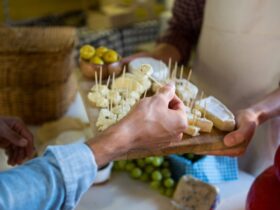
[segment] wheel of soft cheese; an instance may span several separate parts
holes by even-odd
[[[162,62],[162,61],[154,59],[154,58],[147,57],[143,57],[141,58],[137,58],[131,61],[128,66],[129,71],[132,73],[135,71],[140,69],[142,64],[147,64],[151,65],[154,71],[152,75],[155,79],[159,81],[163,81],[167,79],[169,76],[169,70],[165,63]]]

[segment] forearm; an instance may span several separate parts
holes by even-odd
[[[277,89],[265,97],[264,99],[250,107],[249,110],[253,111],[257,116],[258,120],[258,124],[261,124],[267,120],[274,117],[279,116],[280,116],[280,88]]]
[[[132,132],[130,132],[131,128],[129,127],[132,123],[127,122],[125,123],[124,124],[123,121],[118,124],[114,125],[103,132],[93,139],[87,142],[87,144],[92,151],[94,155],[97,164],[99,168],[105,165],[116,158],[123,155],[124,154],[130,149],[130,144],[127,142],[132,142]]]
[[[86,145],[82,144],[75,144],[71,145],[50,147],[44,156],[30,161],[23,165],[13,169],[0,173],[0,209],[9,209],[26,210],[24,209],[37,210],[51,209],[53,210],[70,209],[74,208],[84,192],[90,187],[96,175],[97,169],[92,153]]]
[[[205,0],[176,0],[174,3],[171,20],[169,22],[169,26],[167,30],[163,35],[163,36],[158,39],[158,44],[168,44],[172,46],[176,49],[179,54],[179,56],[170,52],[169,55],[170,58],[175,61],[179,61],[186,64],[188,62],[192,48],[195,46],[198,40],[200,32],[202,25],[203,14],[204,10]]]

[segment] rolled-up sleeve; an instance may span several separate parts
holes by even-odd
[[[50,209],[54,210],[63,209],[67,210],[75,208],[82,195],[87,191],[92,184],[97,173],[97,166],[92,152],[87,145],[80,143],[62,146],[54,146],[48,147],[44,155],[16,168],[0,173],[0,209],[33,210],[37,210]]]
[[[183,63],[187,63],[189,59],[191,50],[193,46],[195,46],[198,40],[202,24],[205,0],[175,0],[174,5],[172,11],[172,17],[170,21],[169,20],[169,25],[167,31],[158,39],[158,43],[167,43],[172,45],[176,47],[179,51],[181,55],[182,60],[180,61]]]

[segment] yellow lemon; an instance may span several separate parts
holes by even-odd
[[[80,56],[82,59],[89,60],[91,58],[95,55],[95,48],[93,46],[89,45],[85,45],[81,47],[80,50]]]
[[[100,57],[102,57],[108,50],[109,49],[103,46],[102,46],[96,49],[96,55]]]
[[[104,62],[100,57],[96,56],[95,56],[90,59],[90,63],[96,64],[99,65],[103,65],[104,63]]]
[[[113,50],[108,50],[103,56],[103,60],[107,63],[112,63],[118,61],[119,56],[117,52]]]

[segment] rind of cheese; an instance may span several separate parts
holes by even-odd
[[[153,70],[154,70],[152,75],[156,80],[161,81],[165,81],[168,77],[169,79],[169,70],[165,63],[164,63],[161,61],[153,58],[147,57],[140,57],[142,58],[137,58],[131,61],[128,65],[129,72],[133,73],[138,70],[139,70],[142,64],[148,64],[152,66]]]
[[[202,112],[204,112],[206,106],[206,118],[210,120],[214,123],[214,126],[223,131],[230,131],[234,130],[235,126],[235,118],[231,111],[223,104],[217,99],[213,96],[209,96],[209,97],[203,99],[199,101],[197,101],[195,107],[201,111]]]
[[[184,133],[189,135],[192,136],[196,136],[200,135],[199,130],[200,132],[200,128],[196,126],[192,125],[188,125],[186,131],[185,129]]]
[[[194,115],[188,115],[188,122],[190,125],[194,125],[198,127],[199,127],[201,132],[205,132],[210,133],[212,131],[213,127],[213,122],[205,118],[194,117]]]

